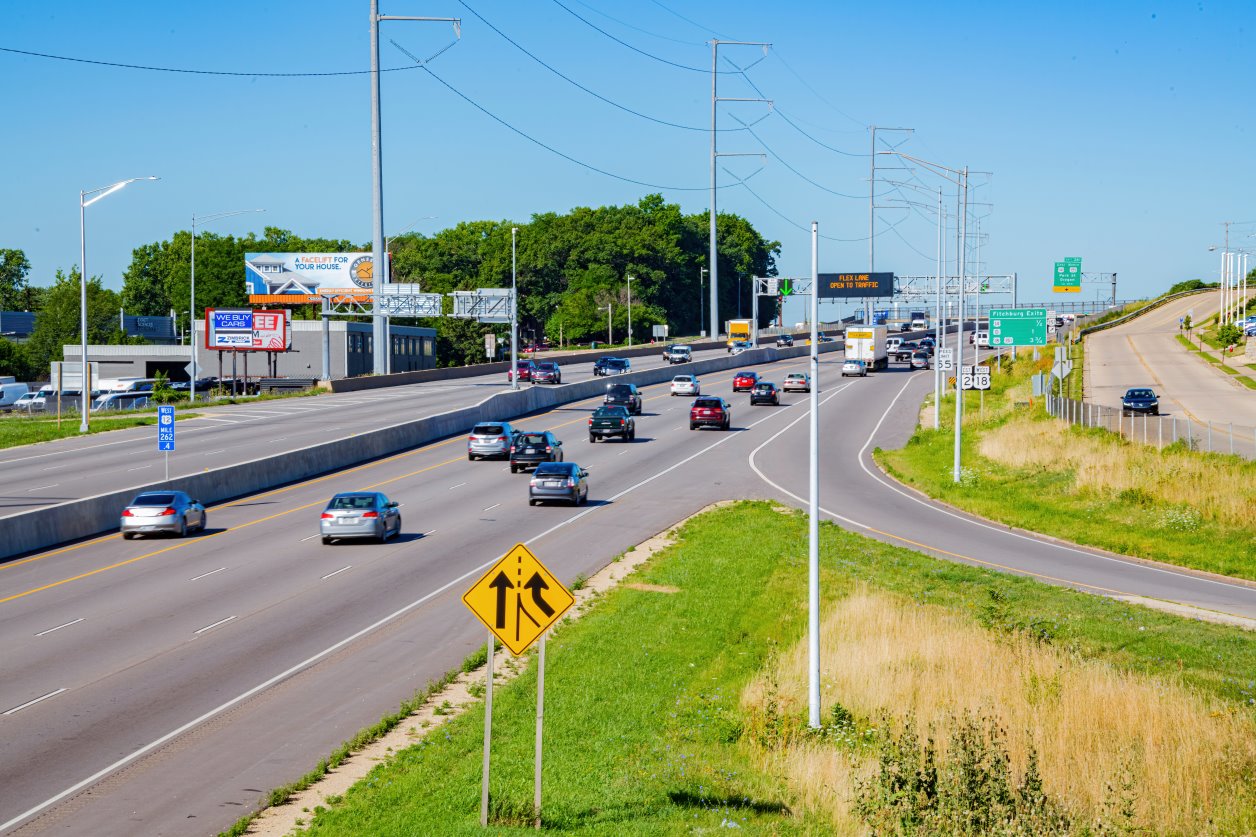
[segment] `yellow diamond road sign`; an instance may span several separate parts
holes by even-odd
[[[574,602],[574,596],[541,563],[524,544],[517,544],[462,596],[464,603],[515,656],[520,655],[563,615]]]

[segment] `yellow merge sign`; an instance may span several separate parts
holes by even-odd
[[[574,602],[574,597],[541,563],[524,544],[517,544],[462,596],[464,603],[515,656],[519,656],[565,613]]]

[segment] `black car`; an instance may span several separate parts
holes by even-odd
[[[784,334],[777,337],[775,342],[777,347],[790,347],[794,346],[794,338],[790,335]]]
[[[557,440],[552,431],[532,432],[524,431],[515,436],[510,449],[510,469],[512,474],[532,466],[536,466],[543,462],[562,462],[564,458],[561,441]]]
[[[596,360],[593,369],[595,376],[605,376],[626,373],[631,371],[631,365],[629,360],[624,358],[607,357],[603,357]]]
[[[1154,391],[1148,388],[1130,388],[1124,395],[1122,401],[1122,416],[1137,413],[1159,415],[1158,398]]]
[[[755,385],[751,391],[750,398],[750,405],[766,404],[780,405],[780,391],[775,383],[761,381]]]
[[[642,399],[639,391],[634,384],[608,384],[604,399],[604,405],[617,405],[626,407],[631,415],[640,415],[642,411]]]

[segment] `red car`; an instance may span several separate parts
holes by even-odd
[[[759,377],[757,373],[752,371],[743,370],[736,373],[733,379],[733,389],[735,392],[752,390],[755,385],[759,381]]]
[[[521,360],[517,362],[517,370],[520,381],[532,381],[532,374],[536,367],[535,363],[530,360]],[[508,382],[513,380],[513,371],[508,369]]]
[[[712,396],[703,396],[695,399],[691,407],[689,424],[691,431],[703,426],[714,426],[722,430],[730,430],[731,420],[731,409],[728,403],[721,398]]]

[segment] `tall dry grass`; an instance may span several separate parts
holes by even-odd
[[[1184,451],[1161,450],[1112,438],[1071,432],[1064,423],[1036,421],[1026,416],[1016,416],[1001,426],[984,430],[978,450],[985,457],[1012,468],[1074,471],[1076,489],[1119,495],[1122,491],[1141,492],[1159,503],[1187,505],[1197,511],[1201,517],[1229,526],[1251,526],[1256,518],[1256,462],[1245,462]]]
[[[922,729],[930,731],[943,755],[957,718],[966,712],[996,719],[1006,731],[1006,744],[1013,769],[1023,772],[1031,747],[1038,752],[1045,793],[1066,805],[1076,823],[1093,823],[1119,802],[1124,787],[1133,798],[1134,822],[1154,834],[1249,833],[1256,828],[1256,795],[1251,786],[1256,770],[1256,725],[1234,708],[1171,683],[1123,673],[1026,639],[997,637],[946,610],[861,591],[842,601],[822,624],[822,706],[826,709],[839,702],[857,716],[874,722],[885,713],[896,724],[913,715]],[[875,758],[800,735],[789,735],[761,751],[766,766],[787,776],[803,805],[831,815],[835,833],[858,830],[853,808],[857,778],[871,771]],[[742,707],[751,719],[772,715],[805,717],[807,702],[806,641],[784,652],[742,692]]]

